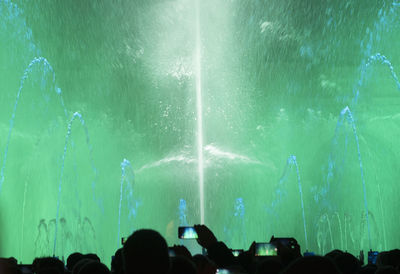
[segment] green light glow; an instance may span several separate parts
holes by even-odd
[[[177,227],[205,221],[221,240],[225,241],[233,248],[247,248],[253,240],[265,243],[271,236],[296,238],[302,247],[319,254],[338,248],[357,254],[362,249],[386,250],[400,246],[397,218],[400,190],[398,186],[400,105],[399,63],[400,7],[397,1],[365,5],[362,0],[336,1],[248,1],[228,0],[46,1],[0,0],[0,162],[4,179],[0,186],[0,256],[14,256],[25,263],[30,263],[34,257],[53,254],[66,257],[73,251],[97,253],[107,264],[119,243],[118,237],[128,236],[134,229],[146,227],[160,231],[170,245],[178,243]]]

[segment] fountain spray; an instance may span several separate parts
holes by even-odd
[[[306,225],[305,211],[304,207],[303,196],[301,181],[299,168],[296,157],[295,155],[290,155],[287,161],[288,165],[292,164],[293,165],[295,166],[296,170],[298,184],[300,197],[301,203],[302,213],[303,223],[305,238],[306,250],[308,250],[308,241]]]
[[[52,81],[54,86],[54,90],[60,97],[60,101],[64,111],[65,116],[67,117],[67,111],[65,107],[63,99],[61,95],[61,89],[55,86],[55,73],[52,67],[45,57],[35,57],[29,64],[25,70],[23,75],[20,81],[20,84],[17,95],[14,105],[12,115],[9,124],[9,129],[5,148],[3,156],[3,162],[0,171],[0,193],[5,179],[5,171],[8,153],[11,137],[13,131],[15,120],[18,104],[21,97],[25,82],[28,78],[34,67],[36,65],[42,64],[45,72],[49,71],[52,75]]]
[[[360,168],[362,184],[363,188],[364,200],[365,214],[367,223],[368,233],[369,248],[372,249],[371,236],[370,230],[369,213],[367,200],[366,187],[365,180],[362,161],[361,157],[361,153],[359,143],[359,139],[358,137],[354,119],[351,111],[349,107],[347,105],[341,112],[340,116],[342,120],[346,115],[346,113],[352,128],[356,143],[358,157]]]
[[[83,128],[86,136],[86,142],[88,146],[90,153],[90,159],[93,172],[95,174],[95,178],[92,182],[93,195],[93,199],[96,200],[95,189],[95,184],[97,177],[97,169],[94,164],[93,158],[92,147],[90,141],[88,130],[84,120],[82,116],[79,112],[75,112],[72,117],[68,124],[67,131],[63,153],[61,161],[61,170],[59,180],[57,207],[55,223],[55,230],[54,241],[53,256],[55,256],[56,252],[57,235],[59,219],[60,205],[61,201],[62,187],[63,178],[66,158],[67,154],[68,146],[71,140],[73,122],[78,119]]]
[[[200,18],[200,9],[199,0],[196,0],[196,45],[195,60],[196,82],[196,98],[197,120],[197,140],[198,162],[199,190],[200,208],[200,223],[204,224],[205,220],[204,211],[204,173],[203,144],[203,128],[202,105],[202,87],[201,83],[202,79],[201,70],[201,41]]]
[[[120,191],[119,209],[118,220],[118,234],[117,243],[118,243],[117,247],[119,247],[119,245],[121,237],[121,232],[120,234],[121,228],[121,214],[122,210],[123,190],[123,183],[126,181],[127,186],[130,183],[127,178],[127,170],[133,171],[130,161],[126,159],[124,159],[121,163],[121,172]]]

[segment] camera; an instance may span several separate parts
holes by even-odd
[[[242,253],[245,251],[242,249],[231,249],[232,254],[236,257],[237,257]]]
[[[181,239],[197,239],[198,237],[197,233],[194,227],[190,227],[184,226],[186,227],[181,226],[183,227],[178,227],[178,238]]]
[[[371,264],[376,265],[377,259],[379,253],[378,251],[374,251],[370,250],[368,253],[368,264]]]
[[[276,246],[272,243],[256,243],[255,248],[255,256],[277,256],[278,254],[278,250]]]
[[[226,269],[217,269],[216,273],[224,274],[228,274],[232,273],[232,272]]]
[[[285,237],[279,238],[275,238],[273,235],[270,242],[275,243],[279,243],[291,249],[294,249],[298,244],[296,239],[294,238],[283,238]]]

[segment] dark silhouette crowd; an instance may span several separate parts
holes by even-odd
[[[136,230],[125,242],[122,248],[116,251],[112,261],[110,270],[95,254],[72,253],[67,259],[66,264],[54,257],[36,258],[31,265],[19,265],[14,258],[0,258],[0,274],[111,274],[184,274],[247,273],[251,274],[278,273],[292,274],[297,273],[321,273],[332,274],[341,273],[345,274],[356,273],[376,273],[383,274],[400,273],[400,250],[397,249],[385,252],[380,252],[375,259],[364,264],[362,257],[358,258],[349,253],[338,250],[334,250],[323,256],[311,254],[300,255],[300,247],[294,238],[288,244],[279,238],[271,237],[270,244],[276,247],[277,254],[273,256],[257,256],[256,243],[252,243],[249,249],[238,254],[234,254],[225,243],[218,241],[212,231],[205,225],[195,225],[194,228],[197,234],[197,242],[204,250],[203,254],[192,255],[185,246],[178,246],[168,247],[166,240],[156,231],[149,229]]]

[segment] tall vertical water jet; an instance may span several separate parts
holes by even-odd
[[[73,248],[90,251],[94,238],[89,224],[82,221],[86,211],[94,224],[102,225],[97,242],[106,255],[115,247],[117,221],[122,238],[130,227],[150,226],[163,232],[169,242],[177,237],[164,228],[204,220],[219,232],[226,226],[230,235],[241,236],[242,221],[251,240],[269,229],[279,229],[282,223],[288,224],[284,229],[303,242],[298,185],[296,186],[295,163],[290,163],[283,184],[264,183],[278,173],[275,160],[286,154],[288,146],[296,151],[302,183],[307,182],[303,191],[304,206],[312,210],[306,214],[308,243],[310,251],[316,249],[315,222],[321,223],[319,242],[324,249],[340,247],[343,234],[343,248],[354,253],[360,248],[367,249],[367,227],[360,182],[357,197],[348,198],[341,195],[344,186],[361,176],[348,114],[345,115],[336,146],[332,146],[332,135],[341,109],[349,102],[357,127],[363,123],[363,136],[359,135],[366,181],[376,173],[375,183],[368,186],[369,208],[383,212],[380,226],[386,226],[388,248],[399,245],[396,223],[384,212],[386,203],[396,209],[396,157],[400,149],[395,145],[399,127],[397,88],[390,73],[392,70],[382,57],[375,61],[370,57],[377,52],[385,54],[399,76],[396,65],[399,56],[395,49],[400,43],[392,38],[400,33],[391,22],[399,17],[398,0],[366,6],[356,1],[317,3],[310,10],[308,3],[277,1],[145,1],[134,5],[25,4],[26,1],[18,1],[25,8],[9,19],[5,10],[12,0],[0,0],[0,41],[10,41],[0,45],[0,60],[4,60],[0,84],[1,118],[0,124],[1,166],[13,107],[22,74],[34,55],[21,23],[12,27],[6,25],[25,16],[34,31],[35,39],[61,70],[56,76],[63,84],[63,98],[68,89],[68,107],[82,109],[91,117],[87,122],[94,150],[98,146],[104,148],[94,159],[99,168],[96,195],[114,196],[116,199],[105,199],[105,206],[111,209],[103,215],[86,208],[93,204],[90,184],[94,177],[90,167],[83,130],[76,117],[66,154],[59,213],[56,255]],[[25,82],[11,137],[0,201],[4,209],[0,217],[3,257],[18,255],[18,243],[24,260],[29,261],[36,250],[45,250],[47,256],[53,251],[56,199],[40,199],[43,194],[56,195],[67,126],[73,112],[64,120],[58,97],[53,93],[50,71],[44,76],[45,90],[37,86],[44,71],[43,63],[35,66]],[[132,186],[135,199],[140,196],[144,201],[146,216],[128,222],[127,215],[133,212],[127,184],[130,178],[121,179],[121,154],[144,167],[134,172],[141,184]],[[56,105],[59,122],[44,116],[37,120],[26,106],[48,105],[35,95],[53,96],[49,104]],[[45,219],[46,235],[43,234],[44,249],[13,240],[34,235],[40,219]],[[325,164],[330,153],[331,189],[325,186],[327,168]],[[3,221],[13,217],[13,209],[22,210],[22,226],[20,217],[10,224]],[[262,209],[272,203],[273,218],[262,218]],[[372,216],[369,212],[373,245],[379,249]],[[152,203],[155,191],[158,197],[166,192],[171,200]],[[108,183],[122,180],[122,203],[118,214],[120,187]],[[246,205],[245,220],[242,219],[240,199]],[[236,237],[225,237],[230,245],[239,243]],[[363,225],[361,233],[356,233],[361,212]],[[70,29],[65,37],[48,35]],[[74,241],[60,239],[70,230]],[[248,160],[229,151],[234,150],[249,155]],[[70,11],[58,21],[56,20],[60,10]],[[63,217],[73,229],[63,230]],[[33,108],[33,114],[45,114],[40,108]],[[358,103],[350,102],[359,89]],[[220,209],[217,214],[208,211],[210,206]],[[108,40],[99,47],[98,36]],[[221,198],[211,202],[211,196],[223,194]],[[75,32],[76,26],[84,25],[88,28]],[[257,224],[249,224],[245,221],[259,218]],[[101,223],[102,218],[113,219],[112,223]],[[69,41],[68,47],[53,51]],[[314,201],[308,191],[311,190],[318,199]],[[13,228],[24,227],[22,235]],[[275,110],[288,110],[275,116]],[[260,165],[251,159],[264,159]],[[40,162],[49,168],[41,171]],[[105,14],[110,21],[102,24]],[[318,196],[324,186],[325,196]],[[290,134],[300,138],[284,138]],[[297,215],[287,220],[287,214]],[[304,113],[306,107],[314,112]]]
[[[297,179],[299,190],[300,197],[301,203],[302,213],[303,223],[305,238],[306,250],[308,250],[308,241],[306,225],[305,211],[304,207],[303,194],[301,182],[300,173],[297,161],[296,156],[292,155],[288,157],[287,164],[290,165],[294,165],[296,169]]]
[[[380,208],[382,219],[383,230],[384,246],[385,250],[387,250],[387,245],[386,232],[386,228],[384,212],[382,204],[382,196],[379,182],[378,185],[378,192]]]
[[[61,89],[55,86],[55,73],[52,67],[45,57],[36,57],[30,62],[28,66],[25,70],[23,75],[20,81],[20,85],[18,90],[16,99],[14,105],[12,115],[9,124],[9,129],[6,143],[3,156],[3,161],[0,172],[0,194],[1,192],[2,186],[4,182],[4,173],[6,165],[9,147],[11,137],[14,126],[15,120],[18,104],[20,100],[25,81],[28,79],[29,75],[32,71],[33,67],[37,64],[42,64],[45,69],[44,73],[45,75],[48,69],[52,74],[52,80],[54,87],[55,92],[60,96],[60,101],[64,111],[64,112],[67,117],[67,113],[61,94]]]
[[[179,201],[179,206],[178,210],[179,214],[179,225],[182,226],[188,226],[187,215],[187,204],[185,199],[181,198]],[[180,239],[180,241],[179,239],[180,245],[184,245],[184,240]]]
[[[25,224],[25,216],[26,200],[28,184],[28,180],[25,180],[24,187],[23,201],[22,208],[22,216],[21,229],[21,233],[20,240],[21,238],[20,244],[19,257],[22,258],[22,254],[24,239],[24,234],[23,232]]]
[[[277,218],[281,217],[275,212],[275,209],[278,205],[282,201],[283,197],[287,195],[287,192],[283,189],[284,183],[287,179],[293,166],[295,167],[296,171],[297,181],[299,190],[300,198],[302,213],[303,225],[306,250],[308,250],[308,240],[306,220],[305,213],[302,188],[301,181],[299,166],[298,167],[297,159],[295,155],[291,155],[287,158],[285,169],[278,183],[279,187],[275,191],[275,200],[271,203],[271,207],[267,210],[271,213]]]
[[[248,244],[244,218],[245,214],[245,207],[244,203],[243,198],[240,197],[235,200],[235,204],[234,209],[235,207],[234,216],[238,221],[239,225],[235,228],[238,229],[238,228],[241,230],[239,236],[242,240],[242,243],[240,244],[244,245]]]
[[[126,159],[124,159],[121,163],[121,172],[120,191],[119,211],[118,218],[118,234],[117,243],[118,243],[117,247],[119,246],[119,242],[121,238],[120,232],[121,228],[121,215],[122,207],[123,195],[124,191],[123,190],[123,185],[125,181],[127,186],[127,188],[130,184],[134,183],[129,179],[128,173],[127,175],[128,171],[132,174],[133,174],[133,169],[130,162]],[[129,206],[129,201],[128,204]]]
[[[197,120],[197,142],[198,164],[199,193],[200,205],[200,221],[203,225],[205,221],[204,206],[204,170],[203,147],[203,118],[202,113],[203,109],[202,104],[202,94],[201,55],[201,40],[200,17],[200,0],[196,0],[196,5],[195,9],[196,15],[196,45],[195,60],[196,82],[196,98]]]
[[[179,202],[179,220],[180,226],[186,226],[188,225],[187,218],[187,204],[185,199],[181,198]]]
[[[62,185],[63,178],[65,165],[65,160],[66,158],[68,145],[70,141],[72,132],[72,127],[73,123],[77,118],[81,124],[84,129],[86,137],[86,142],[89,148],[90,154],[90,160],[93,171],[95,175],[95,179],[92,182],[93,198],[96,202],[95,187],[95,181],[97,177],[97,170],[94,164],[92,153],[92,148],[90,142],[89,134],[84,120],[82,116],[79,112],[75,112],[72,117],[68,124],[68,128],[65,140],[65,144],[61,161],[61,168],[59,180],[57,207],[55,225],[54,246],[53,253],[54,257],[56,253],[56,247],[57,237],[59,218],[60,205],[61,201]]]
[[[369,213],[367,200],[366,189],[365,179],[360,149],[358,136],[356,128],[354,119],[351,111],[349,107],[347,106],[341,111],[336,131],[338,131],[338,130],[342,124],[346,116],[352,128],[352,129],[356,143],[357,152],[359,163],[360,168],[361,178],[363,189],[364,199],[365,215],[367,224],[368,232],[369,249],[373,248],[372,247],[371,240],[370,226],[369,217]]]

